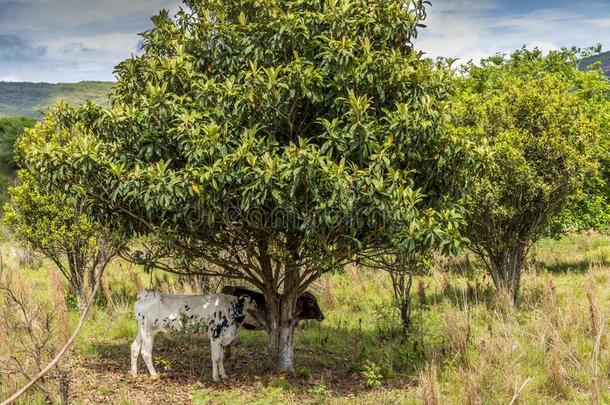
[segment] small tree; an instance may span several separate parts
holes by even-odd
[[[119,252],[123,245],[121,238],[97,224],[90,221],[83,211],[83,202],[58,193],[44,192],[31,173],[22,169],[18,174],[20,182],[18,186],[8,189],[12,200],[4,206],[4,221],[17,237],[35,251],[52,260],[68,282],[72,293],[76,296],[80,305],[84,303],[94,284],[96,277]]]
[[[414,276],[422,276],[428,273],[431,266],[431,258],[427,257],[430,252],[426,252],[426,257],[420,253],[413,252],[406,255],[401,255],[394,258],[386,265],[385,270],[389,273],[392,282],[395,304],[399,312],[404,335],[407,336],[410,331],[412,321],[411,317],[412,309],[412,302],[411,291]]]
[[[478,178],[467,204],[470,212],[467,234],[471,241],[473,250],[487,266],[497,289],[506,292],[515,300],[518,292],[521,272],[531,245],[551,230],[549,225],[586,184],[584,180],[596,175],[598,166],[597,142],[605,135],[603,129],[607,119],[609,86],[608,81],[598,72],[578,72],[575,50],[564,50],[543,55],[540,51],[522,49],[508,56],[495,56],[482,61],[480,66],[470,64],[466,67],[456,105],[459,117],[457,126],[469,133],[471,137],[487,145],[492,153],[488,168]]]
[[[452,73],[445,63],[425,59],[411,46],[425,13],[424,1],[380,0],[351,1],[288,0],[186,1],[187,8],[172,19],[166,11],[153,18],[154,27],[144,34],[143,53],[117,65],[118,80],[108,110],[91,104],[74,109],[59,104],[23,143],[27,164],[49,188],[76,194],[79,201],[86,201],[93,217],[134,236],[148,236],[149,245],[136,260],[174,272],[179,268],[191,268],[190,274],[216,275],[250,282],[265,294],[268,312],[260,315],[267,329],[270,364],[278,371],[293,372],[293,335],[297,321],[296,298],[325,272],[339,269],[362,254],[387,249],[392,252],[413,250],[422,240],[427,247],[439,247],[459,225],[464,182],[461,170],[473,163],[468,143],[447,129],[448,103],[452,88]]]
[[[10,390],[37,375],[54,356],[69,335],[68,312],[60,276],[52,271],[49,275],[52,283],[51,299],[49,303],[33,291],[26,281],[13,271],[5,268],[0,273],[0,400],[6,400]],[[44,402],[52,404],[68,404],[70,379],[69,365],[64,360],[59,366],[39,380],[33,387],[44,395]],[[33,403],[35,398],[29,398]]]

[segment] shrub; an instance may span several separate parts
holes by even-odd
[[[456,102],[457,130],[462,130],[489,148],[490,158],[477,180],[469,197],[468,208],[470,212],[467,235],[472,242],[472,249],[484,262],[498,290],[502,290],[514,300],[518,293],[521,274],[531,245],[551,231],[561,232],[554,222],[568,205],[587,185],[586,179],[593,177],[603,182],[598,176],[598,166],[601,161],[597,143],[608,138],[608,128],[610,83],[597,71],[579,72],[577,64],[577,53],[568,50],[556,51],[545,54],[537,50],[522,49],[507,56],[496,56],[482,60],[480,66],[472,64],[466,66]],[[602,209],[597,211],[597,215],[608,215]],[[579,215],[576,210],[571,217]]]

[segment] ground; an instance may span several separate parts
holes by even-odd
[[[264,369],[265,337],[263,332],[240,331],[240,344],[226,362],[229,380],[221,383],[212,382],[209,348],[206,342],[182,339],[173,342],[159,337],[154,357],[162,378],[156,381],[148,379],[140,359],[141,376],[136,379],[129,377],[129,346],[135,335],[135,323],[131,309],[137,290],[154,286],[169,292],[193,290],[190,283],[158,272],[151,277],[121,262],[113,263],[106,280],[102,302],[92,313],[63,367],[69,370],[71,403],[173,404],[364,403],[488,404],[527,403],[610,403],[610,340],[607,335],[610,295],[610,238],[597,234],[569,236],[560,240],[544,240],[535,247],[534,260],[527,268],[517,308],[495,295],[488,279],[470,254],[464,253],[458,259],[441,259],[432,275],[416,281],[413,291],[415,305],[413,326],[407,337],[401,332],[397,314],[392,305],[390,279],[383,273],[354,268],[322,278],[313,288],[327,319],[320,323],[312,321],[301,324],[295,336],[297,375],[292,377],[272,375]],[[39,259],[19,264],[16,250],[8,242],[3,245],[4,273],[23,278],[28,288],[42,296],[53,297],[48,278],[51,265]],[[0,375],[0,398],[5,397],[21,379]],[[32,391],[22,403],[43,403],[41,392]],[[11,333],[0,333],[0,357],[10,355],[2,351],[2,339],[11,339]],[[69,315],[72,327],[77,321],[78,310],[71,309]]]

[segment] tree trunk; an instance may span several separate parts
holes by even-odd
[[[518,297],[521,275],[525,261],[526,253],[526,244],[522,244],[509,248],[499,254],[495,255],[491,258],[491,273],[494,284],[498,292],[506,294],[509,297],[513,304],[516,303]]]
[[[270,368],[277,372],[294,374],[294,342],[293,338],[296,325],[296,321],[294,318],[296,304],[296,300],[286,295],[272,299],[272,305],[268,308],[269,312],[268,351],[268,360]],[[268,303],[270,298],[266,298]]]
[[[394,293],[394,297],[399,310],[400,310],[401,321],[405,337],[409,331],[411,323],[411,295],[410,295],[412,284],[412,273],[404,268],[396,272],[390,272]]]
[[[69,280],[70,286],[77,300],[78,304],[81,309],[84,302],[84,298],[85,294],[84,287],[84,281],[82,276],[79,272],[79,269],[77,269],[71,257],[68,257],[69,263],[69,268],[70,278]]]

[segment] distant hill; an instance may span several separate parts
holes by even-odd
[[[601,66],[607,76],[610,77],[610,51],[582,59],[580,62],[580,69],[586,69],[598,61],[601,62]]]
[[[39,119],[42,115],[41,111],[46,109],[55,102],[59,100],[63,100],[71,104],[80,104],[87,100],[91,100],[98,103],[107,104],[107,97],[114,83],[110,82],[89,82],[52,84],[48,83],[10,82],[0,82],[0,117],[5,116],[27,116]]]

